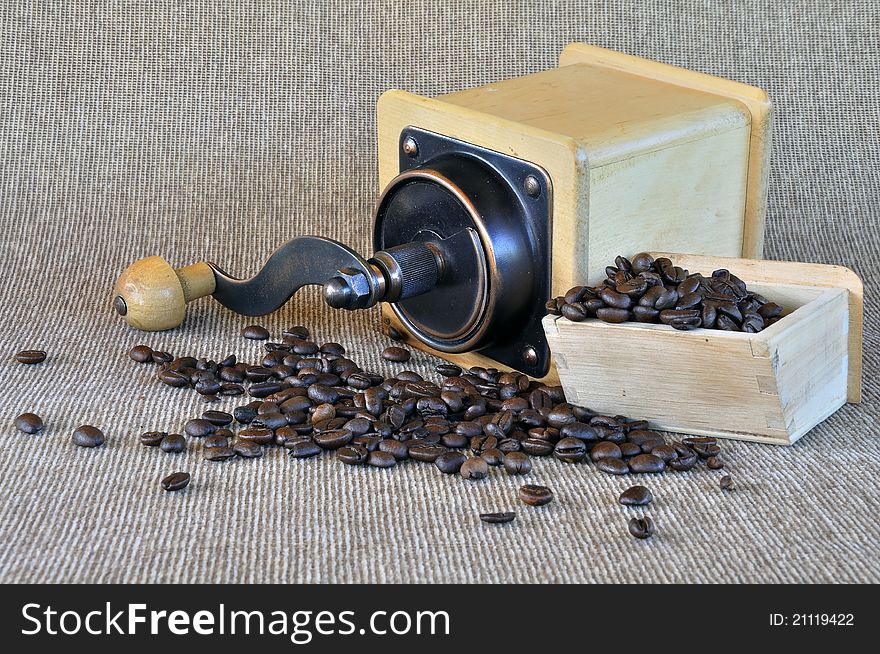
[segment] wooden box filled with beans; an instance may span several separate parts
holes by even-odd
[[[543,325],[567,400],[609,415],[638,415],[659,429],[692,434],[790,445],[846,403],[860,401],[861,371],[862,283],[851,270],[838,266],[678,254],[640,253],[628,259],[619,256],[598,285],[573,287],[566,295],[550,301]]]

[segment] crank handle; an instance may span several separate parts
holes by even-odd
[[[176,269],[160,257],[150,257],[137,261],[124,271],[116,282],[113,306],[132,327],[148,331],[159,331],[176,327],[184,321],[186,303],[210,295],[237,313],[254,316],[264,315],[277,309],[304,285],[323,285],[324,300],[332,307],[352,310],[368,308],[382,301],[392,302],[422,294],[434,288],[443,276],[444,266],[441,250],[435,243],[413,242],[380,251],[368,260],[338,241],[314,236],[305,236],[288,241],[272,254],[258,274],[246,280],[234,278],[212,263],[204,262]]]

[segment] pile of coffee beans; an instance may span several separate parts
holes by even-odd
[[[749,291],[742,280],[725,269],[716,270],[708,277],[682,269],[665,257],[654,259],[649,253],[639,253],[630,260],[621,256],[616,257],[614,265],[606,268],[606,279],[598,286],[577,286],[567,291],[566,295],[548,300],[546,307],[548,313],[563,316],[576,323],[593,317],[612,324],[630,321],[667,324],[678,330],[689,330],[697,327],[751,333],[759,332],[780,319],[783,308],[757,293]]]
[[[211,403],[223,396],[249,395],[252,399],[231,411],[207,410],[188,420],[178,430],[152,430],[139,435],[142,445],[170,454],[182,453],[192,441],[200,442],[203,460],[211,462],[260,458],[267,447],[283,448],[292,458],[303,459],[329,453],[342,465],[390,468],[407,459],[431,465],[440,472],[476,483],[492,474],[531,475],[534,457],[553,456],[566,464],[593,464],[600,471],[615,475],[690,471],[702,460],[711,470],[724,467],[720,447],[714,438],[694,437],[671,442],[640,420],[604,415],[567,402],[561,387],[544,384],[519,373],[479,367],[466,370],[447,362],[436,366],[437,380],[426,379],[412,370],[400,370],[391,378],[366,370],[350,358],[342,345],[334,342],[316,343],[306,327],[296,326],[284,331],[280,341],[268,341],[268,329],[252,325],[241,334],[247,338],[266,341],[259,363],[243,363],[235,353],[218,359],[192,356],[178,356],[140,344],[131,349],[128,357],[139,364],[156,365],[156,378],[170,387],[193,390]],[[528,484],[519,487],[517,498],[530,507],[539,507],[554,501],[554,492],[544,485]],[[104,444],[104,433],[94,426],[82,425],[73,432],[73,443],[91,449]],[[638,507],[651,502],[651,492],[636,486],[620,496],[620,503]],[[44,427],[38,416],[28,413],[16,418],[16,427],[29,434]],[[165,490],[180,490],[190,482],[189,472],[177,472],[161,481]],[[516,519],[513,510],[480,514],[479,519],[488,524],[504,524]],[[384,350],[381,357],[396,364],[409,360],[410,351],[394,345]],[[647,518],[629,525],[632,534],[645,539],[653,533],[653,523]],[[734,487],[729,476],[720,483],[725,491]]]

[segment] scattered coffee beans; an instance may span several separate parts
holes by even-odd
[[[650,517],[645,516],[641,518],[633,518],[629,521],[628,526],[629,531],[636,539],[646,539],[652,536],[655,530],[654,523]]]
[[[24,413],[15,418],[14,423],[15,427],[20,431],[27,434],[34,434],[40,431],[44,428],[44,424],[41,418],[37,415],[33,413]]]
[[[175,491],[183,489],[190,483],[191,477],[189,473],[183,472],[175,472],[163,479],[161,482],[163,489],[167,491]]]
[[[498,512],[496,513],[484,513],[479,515],[480,520],[489,524],[502,524],[512,522],[516,517],[515,512]]]
[[[628,506],[643,506],[649,504],[653,499],[653,495],[649,489],[643,486],[633,486],[622,493],[619,498],[620,504]]]
[[[26,350],[18,352],[15,356],[15,358],[19,363],[32,365],[41,363],[46,360],[47,354],[45,351],[37,350]]]
[[[606,268],[606,279],[597,287],[575,286],[563,296],[549,300],[546,306],[548,312],[578,322],[594,317],[610,323],[630,321],[667,324],[678,330],[690,330],[698,327],[754,333],[764,329],[780,319],[783,308],[757,293],[749,291],[743,281],[725,269],[716,270],[708,277],[683,270],[667,258],[654,259],[649,253],[638,253],[631,261],[619,255],[613,265]]]
[[[84,425],[77,428],[73,433],[72,442],[81,447],[93,448],[100,446],[104,443],[105,439],[103,432],[94,426]]]
[[[553,493],[548,487],[537,485],[524,485],[519,489],[518,494],[521,501],[530,506],[543,506],[553,501]]]

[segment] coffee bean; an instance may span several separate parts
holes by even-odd
[[[623,442],[618,444],[617,444],[622,456],[628,458],[642,453],[642,450],[640,446],[634,443],[628,442]]]
[[[629,459],[628,463],[631,471],[635,473],[658,473],[663,471],[666,465],[663,459],[653,454],[640,454]]]
[[[419,444],[408,448],[409,457],[418,461],[433,463],[441,455],[448,450],[444,447],[426,444],[424,445]]]
[[[633,518],[629,521],[628,526],[629,531],[636,539],[646,539],[652,536],[655,530],[654,523],[650,517],[645,516],[641,518]]]
[[[192,437],[201,438],[216,432],[217,426],[205,419],[191,419],[185,424],[184,429],[186,434]]]
[[[581,461],[586,455],[586,446],[584,442],[575,438],[562,438],[556,445],[554,449],[554,456],[561,461],[569,463],[575,463]]]
[[[202,415],[202,419],[206,420],[211,423],[217,426],[224,426],[230,424],[233,420],[233,415],[222,411],[205,411]]]
[[[235,455],[244,458],[258,458],[263,456],[263,448],[257,442],[239,439],[234,442],[233,449]]]
[[[505,470],[508,475],[524,475],[530,473],[532,469],[532,464],[530,458],[525,454],[521,452],[512,452],[505,455],[503,461],[503,465]]]
[[[33,413],[23,413],[14,419],[14,426],[20,431],[27,434],[34,434],[40,431],[44,428],[44,424],[41,418],[37,415]]]
[[[369,454],[368,448],[355,444],[350,444],[336,450],[336,459],[342,463],[348,465],[358,465],[366,462]]]
[[[293,442],[290,448],[288,448],[291,456],[295,458],[307,458],[317,455],[321,452],[321,448],[316,443],[311,440],[305,440]]]
[[[719,456],[711,456],[706,459],[707,467],[714,470],[721,469],[724,467],[724,463]]]
[[[72,442],[81,447],[93,448],[100,446],[104,443],[105,439],[103,432],[97,428],[89,425],[84,425],[77,428],[73,433]]]
[[[607,459],[612,458],[619,459],[623,457],[621,449],[617,444],[605,441],[595,444],[590,451],[590,456],[593,461],[598,461],[602,459]]]
[[[440,364],[436,366],[435,371],[439,374],[445,377],[457,377],[462,373],[462,369],[457,365],[445,363],[446,364]]]
[[[500,448],[491,448],[482,451],[479,455],[489,466],[501,466],[505,455]],[[512,438],[507,440],[513,440]]]
[[[161,484],[164,490],[169,491],[175,491],[183,489],[190,483],[191,477],[189,473],[183,472],[175,472],[161,480]]]
[[[270,335],[267,329],[258,325],[249,325],[242,330],[241,335],[245,338],[253,340],[264,340],[268,339]]]
[[[377,450],[369,453],[366,463],[371,466],[382,468],[389,468],[396,465],[396,459],[392,454]]]
[[[140,363],[145,363],[152,362],[153,358],[152,359],[153,352],[151,348],[145,345],[138,345],[129,350],[129,357],[134,361]]]
[[[400,363],[409,361],[411,357],[411,353],[407,350],[403,348],[395,346],[389,346],[382,351],[381,356],[387,361]]]
[[[522,441],[522,450],[530,455],[537,456],[545,456],[554,451],[554,445],[549,441],[544,439],[534,438],[529,438]]]
[[[622,493],[619,498],[620,504],[630,506],[643,506],[649,504],[653,499],[653,495],[648,488],[638,485],[640,486],[633,486]]]
[[[460,471],[461,476],[465,479],[472,480],[481,480],[488,476],[489,471],[489,467],[484,459],[477,457],[469,458],[461,464]]]
[[[237,437],[241,440],[251,441],[260,445],[265,445],[274,441],[274,435],[271,429],[254,427],[252,422],[250,427],[240,430]]]
[[[596,461],[597,468],[603,472],[610,474],[619,475],[627,474],[630,470],[629,464],[621,459],[613,458],[604,458]]]
[[[450,452],[445,452],[437,457],[434,462],[435,466],[444,474],[454,474],[459,472],[463,464],[468,458],[460,452],[448,451]]]
[[[203,458],[208,461],[217,462],[225,461],[236,456],[234,451],[231,447],[225,446],[227,447],[217,447],[204,450]]]
[[[631,260],[631,266],[632,272],[638,274],[638,273],[650,271],[654,265],[654,258],[648,253],[643,252],[635,255]]]
[[[735,485],[733,480],[731,476],[726,475],[721,478],[719,483],[720,487],[724,491],[731,491],[735,489]]]
[[[553,492],[547,487],[539,485],[533,485],[529,484],[521,487],[518,492],[519,499],[526,504],[532,506],[543,506],[553,501]]]
[[[15,359],[20,363],[30,365],[42,363],[47,358],[47,352],[40,350],[25,350],[19,352],[15,355]]]
[[[707,459],[711,457],[717,457],[721,451],[720,447],[716,444],[700,442],[690,444],[691,449],[702,459]]]
[[[283,387],[281,383],[273,381],[266,381],[252,384],[248,390],[249,395],[256,398],[264,398],[280,391]]]
[[[173,355],[167,352],[153,350],[151,357],[152,362],[160,364],[170,363],[173,359]]]
[[[622,323],[631,319],[632,313],[625,309],[608,307],[604,307],[596,310],[596,317],[605,322],[612,323]]]
[[[405,444],[396,440],[386,439],[380,441],[378,449],[381,451],[391,454],[398,460],[403,460],[409,458],[409,449]]]
[[[149,432],[145,432],[140,435],[139,439],[142,444],[149,447],[158,446],[161,442],[168,434],[167,432],[157,431],[151,431]]]
[[[159,448],[164,452],[169,453],[179,453],[185,450],[186,445],[184,437],[180,434],[173,433],[165,436],[159,444]]]
[[[224,434],[218,434],[216,433],[205,437],[202,443],[202,448],[227,447],[229,444],[229,438]]]
[[[494,513],[484,513],[479,515],[480,520],[485,523],[492,524],[502,524],[512,522],[516,517],[515,512],[498,512]]]
[[[579,302],[568,304],[564,304],[561,308],[560,312],[563,317],[573,322],[581,322],[585,320],[589,317],[589,312],[583,304]]]
[[[349,430],[345,429],[334,429],[314,434],[313,439],[318,446],[325,449],[337,449],[350,442],[353,436]]]
[[[190,385],[189,376],[173,370],[164,370],[160,368],[156,376],[164,383],[169,386],[177,388],[182,388]]]

